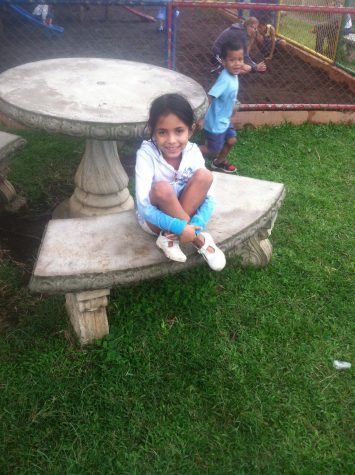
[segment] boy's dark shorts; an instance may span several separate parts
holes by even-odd
[[[215,134],[208,131],[204,130],[206,140],[206,144],[209,152],[213,153],[217,153],[221,151],[224,145],[229,138],[237,137],[237,133],[235,129],[230,125],[226,130],[226,131],[220,134]]]

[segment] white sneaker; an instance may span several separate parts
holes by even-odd
[[[185,262],[187,258],[185,254],[181,251],[178,240],[173,240],[169,239],[161,233],[160,234],[156,242],[156,244],[164,253],[167,258],[179,262]],[[172,243],[172,245],[168,244]]]
[[[224,254],[222,250],[217,247],[213,240],[212,236],[208,233],[201,233],[205,240],[204,245],[198,249],[198,253],[202,255],[211,269],[217,271],[221,271],[225,267],[226,263],[226,259]],[[208,249],[209,247],[214,249],[214,252],[210,252]]]

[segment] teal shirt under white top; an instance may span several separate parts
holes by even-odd
[[[233,75],[224,69],[219,76],[217,80],[208,93],[208,95],[214,98],[207,111],[204,121],[204,129],[211,133],[218,134],[224,133],[230,125],[230,121],[238,92],[239,86],[238,76]]]

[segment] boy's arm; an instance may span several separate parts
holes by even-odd
[[[246,64],[244,63],[242,67],[240,73],[239,71],[238,75],[246,74],[252,71],[252,66],[248,64]]]

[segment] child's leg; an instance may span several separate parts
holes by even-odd
[[[194,174],[188,182],[183,191],[179,199],[181,206],[190,218],[195,214],[197,210],[204,201],[213,181],[213,175],[209,170],[205,169],[198,169]]]
[[[176,218],[189,221],[190,217],[183,208],[171,184],[167,182],[162,181],[154,184],[150,192],[150,200],[153,205],[157,207],[163,212],[168,215]]]
[[[166,182],[159,182],[154,185],[151,191],[150,196],[151,202],[160,208],[164,212],[172,216],[189,221],[192,216],[203,202],[214,178],[209,170],[203,169],[198,169],[188,182],[183,191],[180,199],[178,199],[171,185]],[[226,263],[225,257],[223,253],[215,244],[211,236],[207,233],[200,233],[192,242],[199,250],[211,268],[218,271],[223,269]],[[157,245],[169,259],[180,262],[186,262],[186,255],[181,251],[177,237],[167,232],[160,234],[157,240]],[[154,232],[161,231],[149,223],[147,223]]]
[[[185,220],[189,222],[192,216],[204,200],[213,180],[212,173],[205,169],[200,169],[195,172],[186,185],[179,199],[170,183],[164,182],[159,182],[154,185],[150,193],[150,197],[151,203],[158,207],[162,211],[170,216]],[[159,235],[157,242],[158,247],[162,250],[169,259],[185,263],[186,257],[180,249],[177,236],[168,232],[162,232],[160,235],[160,229],[150,223],[147,223],[148,227],[154,232]],[[202,247],[204,242],[201,237],[198,243],[198,247]]]
[[[184,211],[179,202],[176,194],[171,184],[167,182],[158,182],[151,187],[150,196],[151,203],[159,208],[163,212],[171,216],[181,219],[189,221],[190,217]],[[169,259],[179,262],[186,262],[186,255],[180,250],[178,237],[170,232],[159,229],[158,227],[148,222],[147,221],[147,226],[155,233],[159,235],[156,244],[164,253]]]
[[[191,218],[196,211],[203,202],[212,183],[213,177],[210,171],[205,169],[198,169],[188,182],[179,198],[177,197],[175,192],[170,184],[166,182],[157,182],[152,188],[150,195],[151,203],[158,207],[162,211],[170,216],[180,219],[190,221]]]
[[[231,125],[227,130],[224,135],[224,141],[223,146],[217,156],[212,162],[211,167],[214,169],[228,173],[233,173],[236,171],[236,167],[225,160],[233,146],[236,142],[236,133],[235,129]]]
[[[205,139],[205,143],[199,146],[201,152],[205,158],[212,162],[213,162],[222,150],[225,140],[225,134],[215,134],[208,131],[204,130]]]
[[[205,131],[206,139],[206,145],[199,148],[204,153],[204,148],[206,148],[205,156],[212,160],[212,164],[219,164],[224,162],[233,145],[236,143],[236,132],[231,122],[227,130],[223,133],[219,134],[215,134]],[[230,172],[235,171],[235,167],[231,166],[234,170],[226,170]]]
[[[213,175],[209,170],[203,169],[199,169],[195,173],[186,186],[180,199],[180,203],[189,216],[192,217],[203,202],[204,201],[213,181]],[[225,265],[225,258],[223,253],[215,244],[211,236],[207,233],[200,232],[192,243],[198,248],[200,253],[203,254],[210,267],[215,270],[221,270]]]
[[[199,148],[203,156],[208,158],[209,154],[209,151],[207,146],[205,142],[204,144],[199,145]]]
[[[236,142],[236,137],[232,137],[227,139],[221,151],[218,155],[216,159],[214,161],[215,164],[218,164],[224,162],[229,153],[233,146]]]

